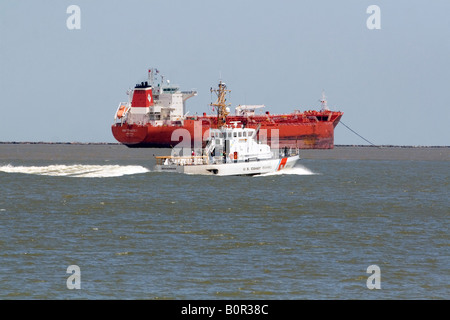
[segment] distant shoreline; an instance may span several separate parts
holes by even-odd
[[[43,141],[37,142],[18,142],[14,141],[10,142],[1,142],[0,140],[0,144],[30,144],[34,145],[38,144],[47,145],[121,145],[121,143],[117,143],[97,142],[85,142],[87,143],[81,142],[41,142]]]
[[[28,142],[8,141],[4,142],[0,141],[0,144],[9,144],[32,145],[113,145],[111,146],[119,145],[123,145],[120,143],[98,142],[45,142],[39,141],[41,142]],[[356,147],[379,148],[450,148],[450,146],[427,146],[395,145],[369,145],[347,144],[336,144],[334,145],[336,148],[345,147]],[[330,149],[304,149],[307,150],[332,150]]]

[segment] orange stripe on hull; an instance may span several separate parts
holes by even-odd
[[[280,161],[280,163],[277,170],[278,171],[284,168],[287,162],[287,158],[282,158]]]

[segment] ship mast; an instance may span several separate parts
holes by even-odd
[[[215,103],[211,103],[210,105],[217,108],[217,128],[222,128],[226,123],[226,118],[229,113],[229,109],[227,106],[231,104],[226,104],[226,100],[225,96],[227,92],[230,92],[230,90],[227,90],[226,84],[221,82],[220,80],[218,87],[218,89],[210,89],[211,92],[215,92],[217,95],[217,100]]]
[[[321,107],[322,105],[321,111],[330,111],[329,107],[328,107],[326,98],[324,90],[322,92],[322,97],[320,101],[321,103]]]

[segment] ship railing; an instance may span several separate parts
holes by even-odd
[[[199,165],[208,164],[209,162],[208,156],[157,156],[155,157],[156,161],[156,165]]]
[[[197,94],[197,90],[189,90],[187,91],[181,91],[182,94],[189,95],[195,95]]]
[[[299,148],[295,148],[285,147],[283,148],[279,148],[278,153],[278,154],[280,158],[292,156],[299,155]]]
[[[212,160],[211,162],[215,164],[220,164],[227,163],[227,157],[221,156],[214,156],[211,158]]]

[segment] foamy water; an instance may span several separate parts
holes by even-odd
[[[70,165],[59,165],[37,166],[16,166],[8,164],[10,165],[0,166],[0,172],[29,174],[51,176],[61,176],[89,178],[94,178],[115,177],[127,175],[140,174],[151,171],[143,166],[133,165],[128,165],[124,166],[118,165],[84,165],[80,164]],[[293,168],[289,168],[274,172],[265,174],[257,175],[255,176],[291,175],[314,175],[315,173],[307,168],[302,166],[297,166]]]
[[[37,166],[16,166],[10,165],[0,166],[0,172],[30,174],[52,176],[64,176],[75,177],[92,178],[115,177],[127,175],[139,174],[149,172],[149,169],[141,166],[133,165],[128,165],[124,166],[118,165],[85,165],[77,164],[75,165],[59,165]]]
[[[298,166],[298,165],[292,168],[286,168],[282,170],[274,172],[258,175],[254,177],[281,175],[311,175],[318,174],[303,166]]]

